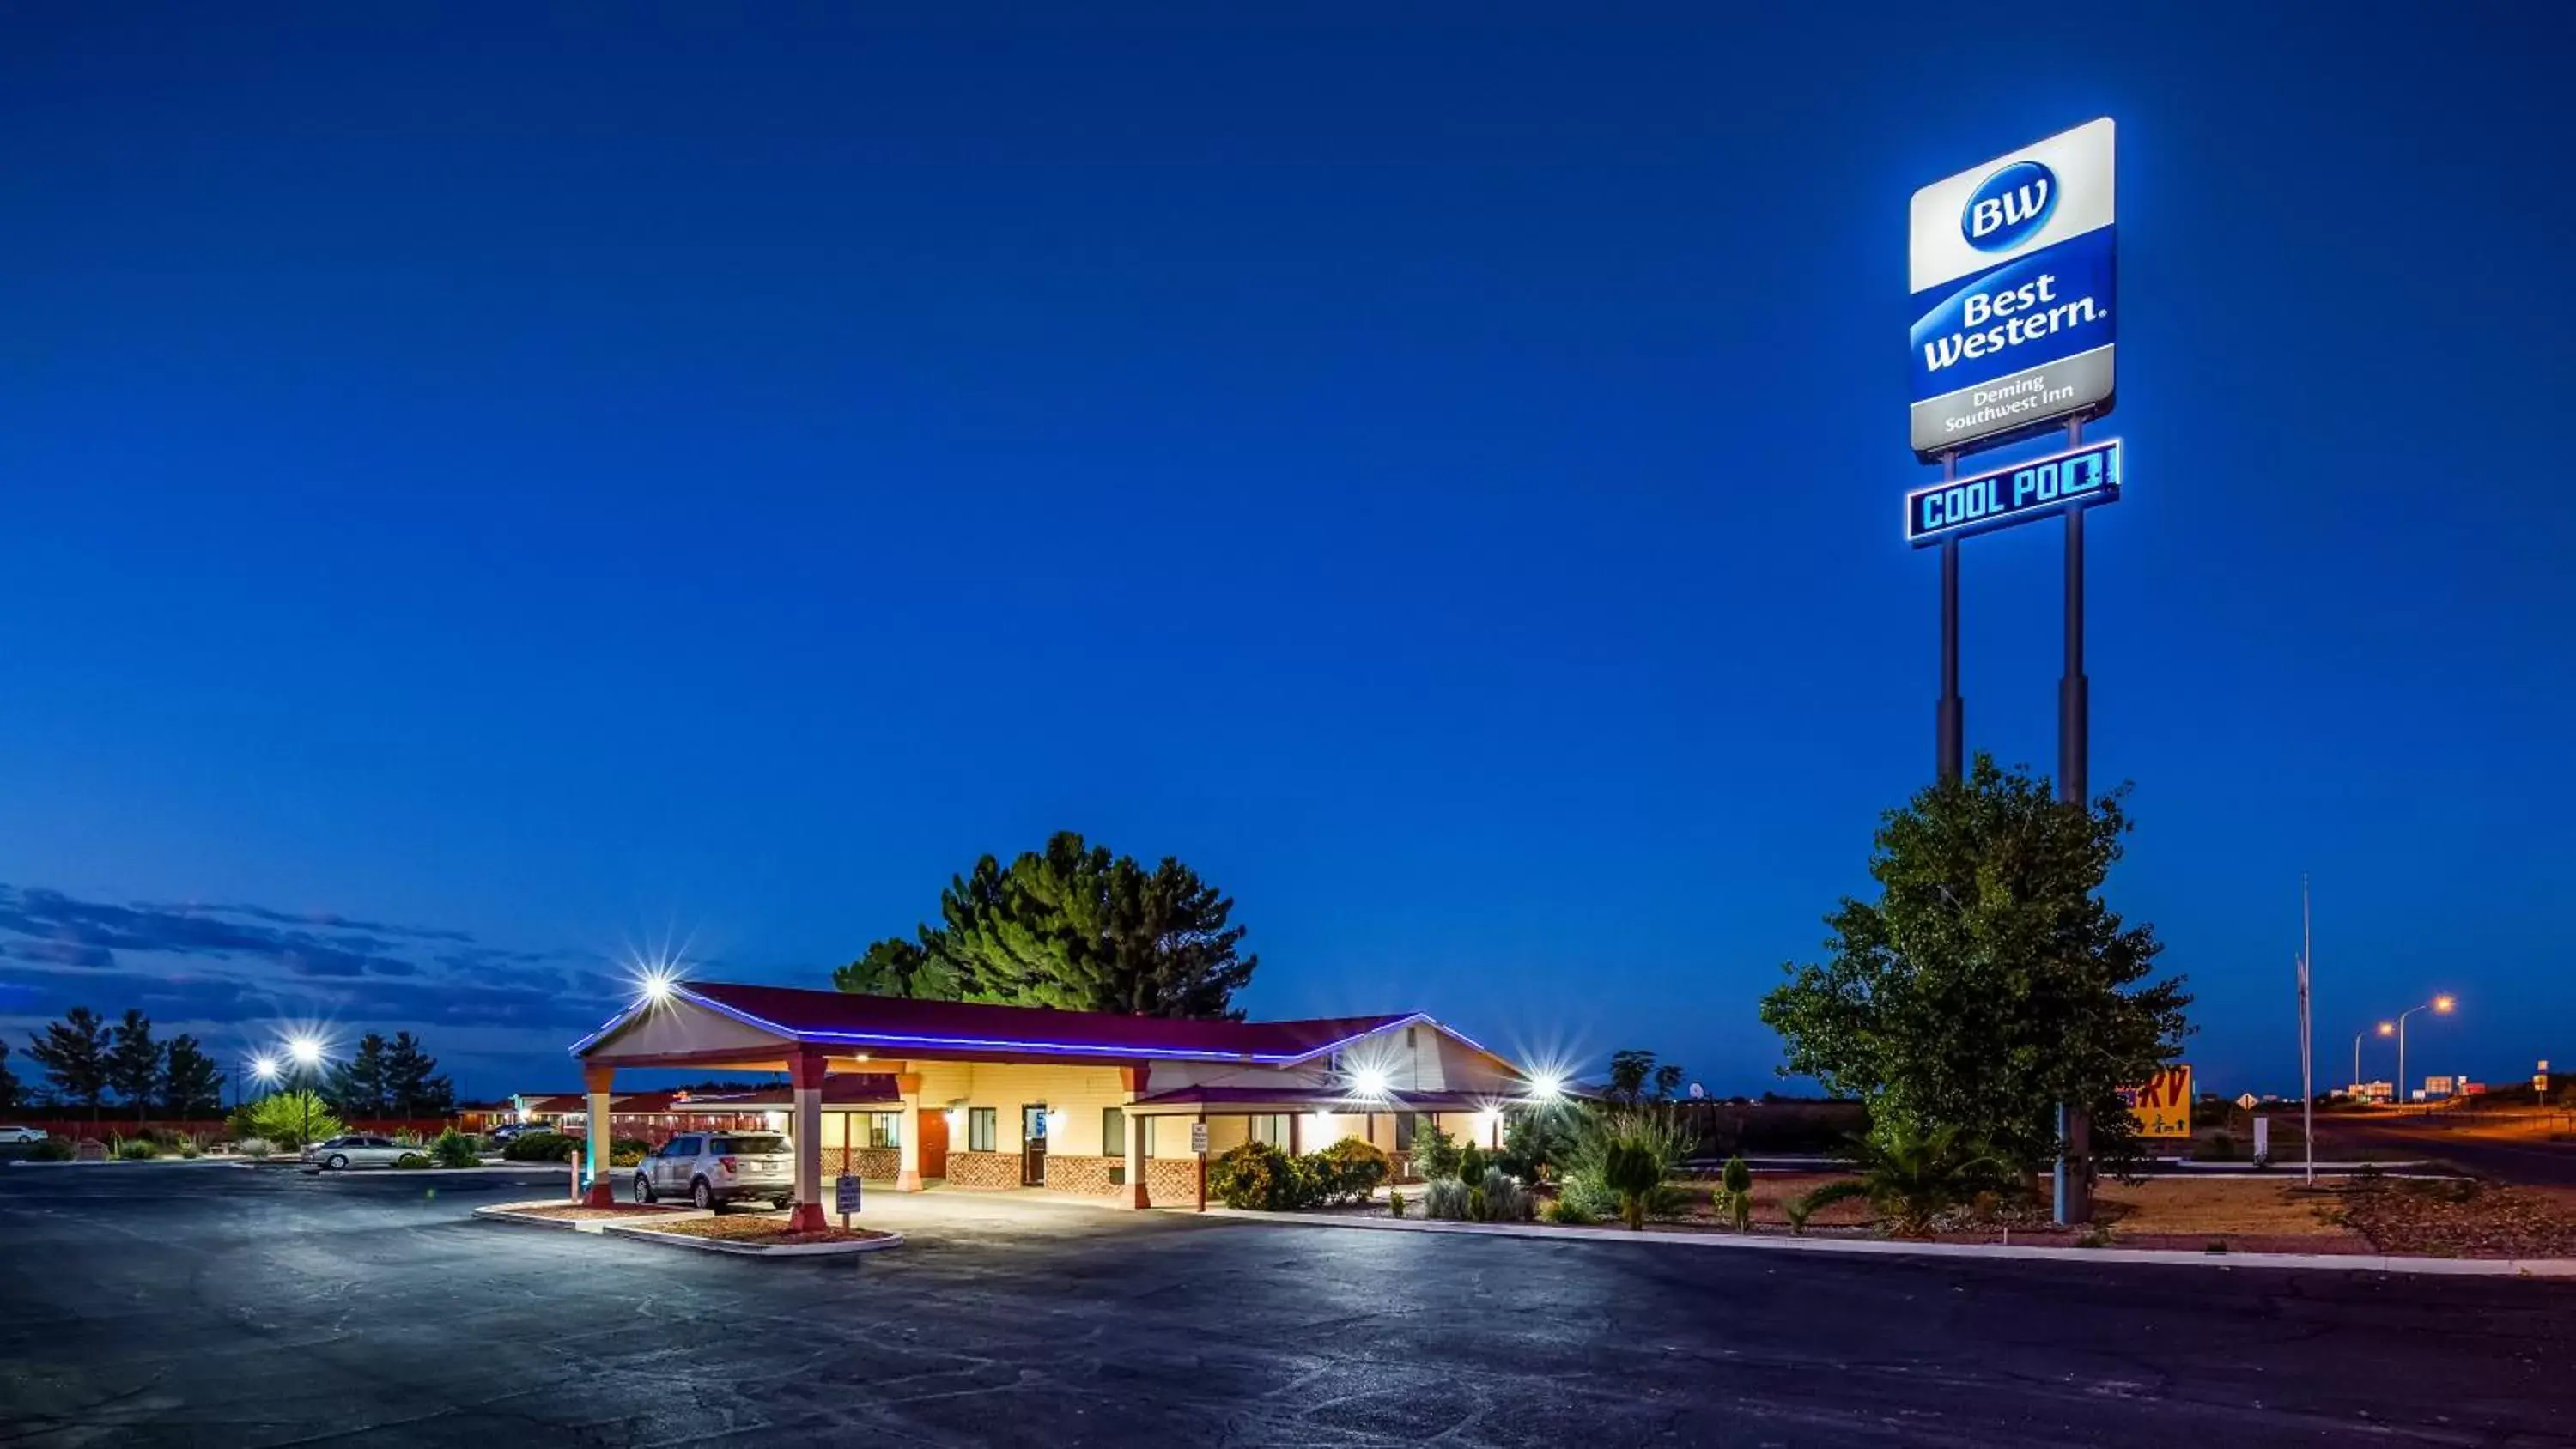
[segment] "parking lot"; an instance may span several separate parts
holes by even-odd
[[[561,1177],[428,1181],[419,1173],[312,1178],[290,1170],[111,1167],[0,1171],[1,1440],[13,1444],[591,1444],[878,1442],[905,1444],[2154,1444],[2567,1442],[2563,1369],[2576,1345],[2576,1288],[2533,1282],[1889,1260],[1351,1231],[954,1199],[902,1203],[904,1248],[854,1259],[769,1262],[471,1220],[470,1207],[554,1190]]]

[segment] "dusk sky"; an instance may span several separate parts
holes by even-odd
[[[1872,823],[1933,769],[1936,563],[1900,541],[1900,497],[1932,475],[1906,449],[1906,199],[1918,185],[2103,114],[2120,124],[2120,406],[2128,492],[2089,520],[2094,784],[2133,780],[2137,832],[2109,896],[2191,980],[2203,1088],[2295,1090],[2299,877],[2315,879],[2319,1082],[2342,1082],[2356,1028],[2446,990],[2461,1012],[2411,1028],[2409,1068],[2511,1079],[2576,1054],[2576,976],[2562,960],[2576,683],[2576,495],[2534,460],[2570,403],[2568,7],[2098,6],[2025,31],[1927,6],[1557,11],[1316,6],[1256,27],[1214,8],[1059,22],[1032,6],[929,26],[854,7],[296,6],[0,5],[0,472],[9,523],[0,589],[0,1029],[12,1046],[70,1004],[145,1011],[238,1053],[288,1021],[421,1032],[472,1096],[575,1084],[565,1045],[609,1011],[627,950],[685,942],[698,975],[802,985],[930,913],[950,874],[1070,828],[1124,853],[1179,856],[1233,895],[1263,964],[1243,1004],[1261,1018],[1420,1008],[1506,1050],[1580,1058],[1646,1045],[1721,1093],[1769,1088],[1778,1046],[1753,1007],[1864,875]],[[2047,523],[1966,546],[1966,695],[1971,746],[2054,768],[2060,530]]]

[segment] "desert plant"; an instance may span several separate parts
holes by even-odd
[[[1427,1182],[1424,1197],[1424,1216],[1431,1219],[1446,1220],[1468,1220],[1471,1207],[1469,1189],[1455,1177],[1443,1177]]]
[[[393,1164],[396,1169],[415,1170],[427,1169],[432,1165],[428,1155],[415,1151],[402,1153]]]
[[[235,1143],[235,1150],[239,1155],[255,1160],[262,1160],[272,1155],[274,1151],[274,1145],[266,1139],[253,1136],[243,1138]]]
[[[1473,1185],[1481,1182],[1489,1163],[1488,1154],[1476,1144],[1470,1142],[1461,1146],[1455,1175],[1463,1182]]]
[[[160,1155],[159,1147],[146,1136],[120,1139],[114,1146],[114,1156],[121,1160],[135,1161],[152,1160]]]
[[[1530,1192],[1497,1166],[1488,1166],[1478,1189],[1483,1197],[1488,1221],[1526,1222],[1535,1216],[1536,1201]]]
[[[1490,1221],[1490,1205],[1486,1194],[1481,1184],[1467,1187],[1466,1220],[1479,1223]]]
[[[76,1154],[74,1145],[70,1140],[57,1136],[48,1136],[31,1146],[29,1160],[44,1162],[72,1161]]]
[[[1539,1212],[1539,1220],[1553,1224],[1581,1226],[1597,1223],[1601,1217],[1579,1201],[1560,1196],[1545,1205]]]
[[[429,1145],[429,1156],[432,1162],[443,1168],[472,1167],[479,1161],[479,1152],[474,1139],[451,1128],[444,1132]]]
[[[1817,1205],[1809,1201],[1806,1195],[1782,1203],[1783,1213],[1793,1235],[1803,1236],[1812,1213]]]
[[[1850,1144],[1857,1176],[1825,1184],[1802,1199],[1808,1213],[1831,1202],[1865,1197],[1899,1237],[1929,1236],[1935,1217],[1972,1197],[2010,1169],[2007,1164],[1965,1141],[1956,1127],[1940,1127],[1924,1133],[1900,1122]]]
[[[1401,1191],[1390,1192],[1389,1202],[1392,1215],[1397,1218],[1402,1218],[1406,1215],[1407,1199]]]
[[[179,1156],[184,1159],[195,1159],[201,1155],[201,1150],[194,1141],[183,1139],[176,1149]]]
[[[1611,1140],[1605,1151],[1600,1172],[1603,1185],[1616,1195],[1621,1219],[1631,1230],[1641,1230],[1664,1180],[1666,1164],[1648,1144],[1628,1137]]]
[[[1739,1154],[1729,1158],[1722,1169],[1716,1204],[1738,1232],[1748,1231],[1751,1223],[1753,1175],[1748,1163]]]

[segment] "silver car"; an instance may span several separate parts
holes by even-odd
[[[793,1161],[787,1138],[775,1132],[736,1131],[681,1133],[676,1135],[635,1167],[631,1185],[634,1201],[647,1204],[664,1197],[683,1198],[701,1209],[713,1209],[725,1203],[761,1199],[782,1210],[793,1202]]]
[[[349,1134],[328,1139],[307,1149],[302,1160],[334,1171],[365,1167],[392,1167],[404,1157],[421,1154],[421,1148],[398,1144],[389,1138],[359,1134]]]

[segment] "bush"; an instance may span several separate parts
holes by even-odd
[[[1391,1176],[1392,1164],[1387,1154],[1359,1137],[1345,1137],[1311,1157],[1316,1165],[1321,1201],[1350,1204],[1365,1202]]]
[[[639,1166],[652,1150],[651,1144],[645,1141],[630,1139],[612,1139],[610,1150],[610,1166],[618,1168]]]
[[[1564,1102],[1539,1104],[1513,1112],[1507,1122],[1504,1148],[1495,1158],[1496,1165],[1525,1183],[1537,1183],[1561,1176],[1573,1146],[1573,1130],[1577,1109]]]
[[[1413,1175],[1426,1182],[1459,1177],[1461,1153],[1455,1139],[1427,1119],[1417,1127],[1409,1153]]]
[[[1597,1223],[1600,1219],[1599,1215],[1588,1210],[1582,1203],[1561,1195],[1548,1203],[1539,1211],[1540,1220],[1552,1224],[1582,1226]]]
[[[274,1145],[264,1138],[253,1136],[244,1138],[235,1144],[236,1153],[255,1160],[261,1160],[273,1155]]]
[[[1427,1182],[1424,1198],[1424,1216],[1429,1219],[1461,1221],[1469,1219],[1471,1203],[1470,1191],[1466,1185],[1455,1177],[1442,1177]]]
[[[548,1132],[534,1132],[513,1138],[502,1150],[505,1160],[525,1162],[569,1162],[583,1140],[567,1134]]]
[[[1392,1215],[1399,1219],[1405,1216],[1407,1201],[1404,1194],[1399,1191],[1390,1193],[1389,1201]]]
[[[1929,1236],[1935,1218],[2006,1178],[2009,1166],[1963,1138],[1954,1126],[1923,1132],[1901,1123],[1891,1123],[1851,1145],[1859,1177],[1828,1183],[1807,1194],[1801,1203],[1806,1213],[1833,1201],[1865,1196],[1899,1236]]]
[[[1752,1191],[1753,1179],[1750,1167],[1740,1154],[1729,1158],[1723,1167],[1715,1204],[1739,1233],[1749,1230],[1752,1210]]]
[[[1473,1185],[1481,1183],[1487,1169],[1491,1165],[1488,1154],[1472,1142],[1460,1147],[1455,1175],[1463,1182]]]
[[[1284,1211],[1306,1206],[1313,1183],[1299,1169],[1298,1161],[1266,1143],[1251,1140],[1220,1155],[1208,1166],[1208,1190],[1228,1207],[1268,1211]]]
[[[137,1161],[156,1159],[160,1154],[160,1148],[147,1137],[121,1139],[115,1146],[113,1155],[120,1160]]]
[[[1534,1218],[1537,1206],[1534,1196],[1498,1167],[1489,1166],[1475,1192],[1482,1200],[1484,1214],[1478,1221],[1525,1222]]]
[[[182,1140],[177,1149],[178,1155],[184,1159],[195,1159],[201,1155],[201,1150],[194,1141]]]
[[[29,1160],[44,1162],[60,1162],[73,1160],[76,1155],[74,1145],[70,1140],[56,1136],[49,1136],[32,1145],[29,1155]]]
[[[430,1146],[428,1152],[429,1159],[438,1167],[447,1168],[471,1167],[478,1163],[480,1156],[476,1140],[451,1128],[442,1133]]]
[[[406,1152],[399,1156],[393,1165],[396,1169],[411,1170],[420,1170],[429,1168],[431,1164],[430,1160],[424,1153],[416,1152]]]
[[[317,1095],[298,1091],[279,1091],[236,1110],[230,1124],[236,1137],[262,1139],[270,1143],[296,1148],[348,1132],[346,1125]]]
[[[1623,1136],[1612,1140],[1605,1148],[1601,1173],[1601,1183],[1617,1196],[1620,1217],[1632,1231],[1641,1229],[1663,1184],[1666,1165],[1650,1144]]]

